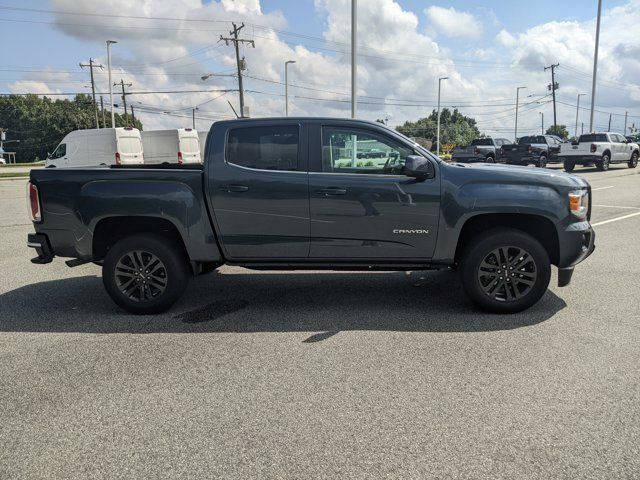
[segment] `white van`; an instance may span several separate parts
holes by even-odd
[[[209,132],[207,131],[199,131],[198,134],[200,146],[200,153],[202,161],[204,161],[205,157],[205,149],[207,137]]]
[[[145,164],[172,163],[188,164],[193,163],[201,163],[200,143],[198,133],[196,130],[190,128],[182,129],[147,131],[140,132],[145,153]]]
[[[110,165],[132,165],[144,163],[142,142],[139,130],[131,127],[116,128],[77,130],[67,134],[54,151],[47,159],[45,163],[46,167],[72,167]]]

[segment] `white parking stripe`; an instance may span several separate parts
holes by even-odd
[[[592,191],[602,190],[607,189],[613,188],[616,186],[607,186],[603,187],[593,188]]]
[[[592,206],[596,207],[607,208],[625,209],[629,209],[640,210],[640,207],[623,206],[607,205],[595,204]]]
[[[615,218],[600,222],[592,224],[594,227],[603,225],[621,220],[633,217],[640,215],[640,212],[636,212],[634,213]]]

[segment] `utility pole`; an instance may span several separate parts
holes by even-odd
[[[608,125],[608,127],[607,131],[610,132],[611,130],[611,126],[612,114],[610,113]]]
[[[133,123],[135,126],[135,120],[134,107],[135,106],[131,105],[131,114]]]
[[[439,156],[440,148],[440,111],[441,89],[441,84],[442,80],[445,80],[449,78],[447,77],[441,77],[438,81],[438,96],[437,119],[437,152],[437,156]]]
[[[94,76],[93,70],[94,66],[98,68],[103,69],[103,65],[94,65],[93,59],[91,57],[88,64],[79,63],[80,68],[89,67],[90,69],[90,74],[91,82],[92,94],[95,110],[95,114],[96,128],[100,128],[99,125],[98,108],[96,98]]]
[[[577,137],[578,124],[579,114],[580,97],[583,96],[587,95],[585,94],[578,94],[577,97],[576,115],[575,126],[575,135],[573,136]]]
[[[133,85],[131,83],[125,84],[122,78],[120,83],[114,83],[113,86],[115,86],[120,85],[122,89],[122,96],[124,111],[124,120],[126,126],[127,120],[127,110],[126,99],[125,86],[130,87]]]
[[[198,107],[193,107],[192,110],[192,127],[195,131],[196,127],[195,112],[197,109],[198,111]]]
[[[105,128],[106,128],[105,112],[104,110],[103,97],[104,96],[100,95],[100,101],[102,116],[102,127]]]
[[[295,62],[297,61],[290,60],[285,62],[285,116],[289,117],[289,106],[288,85],[288,68],[289,64],[297,63]]]
[[[517,136],[518,120],[519,100],[519,92],[521,89],[525,89],[528,87],[520,86],[522,87],[517,87],[516,104],[515,126],[514,141],[517,142]]]
[[[590,114],[590,127],[589,131],[593,132],[595,100],[596,96],[596,85],[597,71],[598,57],[599,41],[601,20],[602,0],[598,0],[598,5],[597,19],[596,32],[595,44],[594,59],[594,63],[592,79],[591,109]]]
[[[553,64],[548,67],[544,67],[544,71],[551,70],[552,78],[552,83],[547,88],[552,91],[553,101],[553,107],[554,121],[553,125],[555,130],[557,124],[556,107],[556,95],[555,91],[559,88],[558,84],[555,81],[555,68],[559,67],[559,63],[557,64]]]
[[[253,40],[243,39],[238,38],[238,34],[244,27],[244,22],[240,27],[236,27],[236,23],[232,23],[234,28],[230,33],[231,37],[226,37],[220,36],[220,41],[224,41],[228,47],[230,41],[234,44],[236,57],[239,88],[240,116],[241,118],[245,118],[244,95],[242,75],[242,70],[246,69],[246,63],[244,57],[240,60],[239,45],[241,43],[249,44],[255,49],[255,44]]]
[[[356,119],[357,111],[357,0],[351,0],[351,117]]]
[[[581,134],[585,133],[584,132],[584,122],[581,122]]]
[[[624,130],[624,134],[626,137],[627,133],[627,125],[628,115],[628,111],[625,111],[625,115]]]
[[[541,134],[544,135],[544,114],[543,112],[539,112],[541,116]]]
[[[113,108],[113,94],[112,89],[113,85],[112,85],[111,62],[111,45],[117,43],[117,41],[109,40],[106,41],[107,47],[108,69],[109,95],[110,99],[111,115],[111,128],[115,128],[115,116]]]

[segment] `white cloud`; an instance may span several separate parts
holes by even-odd
[[[502,29],[496,36],[498,43],[505,47],[510,48],[514,47],[517,43],[517,39],[506,30]]]
[[[470,13],[456,10],[454,7],[446,8],[433,5],[424,10],[431,27],[437,32],[445,36],[475,39],[482,37],[483,33],[483,29],[482,22]]]

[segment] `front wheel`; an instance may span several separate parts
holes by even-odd
[[[547,165],[547,158],[545,155],[541,155],[539,158],[537,165],[537,167],[541,168],[545,168]]]
[[[128,237],[116,243],[108,252],[104,260],[102,275],[105,288],[114,302],[126,311],[136,314],[153,314],[165,311],[183,294],[189,279],[188,263],[180,247],[170,240],[156,235],[141,234]]]
[[[512,229],[501,228],[479,234],[465,250],[462,256],[460,273],[464,289],[473,302],[484,310],[496,313],[515,313],[526,309],[537,303],[546,291],[549,284],[551,271],[549,257],[545,249],[535,238],[524,232]]]
[[[631,157],[631,158],[628,163],[628,167],[631,168],[636,168],[638,164],[638,159],[639,155],[638,152],[634,152]]]

